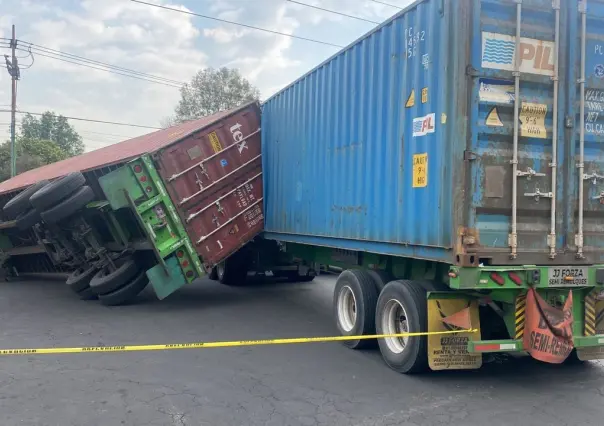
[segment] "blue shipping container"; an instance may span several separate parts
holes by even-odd
[[[604,0],[419,0],[266,101],[263,106],[262,124],[266,237],[279,240],[470,265],[604,263],[604,129]]]

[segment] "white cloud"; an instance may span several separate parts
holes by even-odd
[[[0,0],[2,10],[10,10],[13,16],[0,15],[0,37],[8,37],[12,22],[17,25],[18,39],[103,62],[183,82],[189,81],[195,73],[207,66],[236,66],[267,97],[337,51],[332,47],[139,4],[124,0],[83,0],[78,3],[70,0]],[[18,102],[21,109],[37,112],[49,109],[65,115],[158,126],[162,118],[172,114],[180,96],[178,89],[66,63],[37,55],[31,69],[23,71]],[[167,6],[243,23],[283,33],[345,45],[370,29],[373,25],[277,0],[151,0]],[[142,129],[78,122],[73,122],[84,138],[89,149],[116,142],[121,137],[133,136],[148,132]],[[395,9],[366,0],[306,0],[323,7],[380,21],[395,13]],[[0,71],[0,104],[10,103],[8,80]],[[388,0],[402,6],[409,0]],[[7,117],[0,112],[0,122],[5,122]]]

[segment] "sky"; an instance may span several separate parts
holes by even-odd
[[[262,100],[267,98],[337,52],[339,48],[260,31],[123,0],[0,0],[0,37],[11,38],[11,24],[16,26],[17,40],[181,82],[189,82],[195,73],[207,67],[226,67],[239,69],[243,76],[260,89]],[[179,88],[140,80],[64,62],[34,54],[33,65],[22,70],[18,90],[17,105],[19,110],[35,112],[51,111],[68,116],[160,127],[163,119],[172,115],[180,97]],[[285,0],[148,0],[148,2],[343,46],[347,45],[372,29],[375,24],[314,9]],[[381,22],[400,11],[396,6],[405,7],[412,0],[383,0],[388,6],[372,0],[299,0],[305,3],[374,21]],[[105,124],[70,121],[83,138],[88,152],[154,130]],[[0,110],[9,108],[11,97],[10,78],[6,69],[0,69]],[[9,137],[10,113],[0,112],[0,140]],[[32,62],[29,52],[19,51],[20,65],[24,69]],[[2,55],[11,53],[7,48],[0,48]]]

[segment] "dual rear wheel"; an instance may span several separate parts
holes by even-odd
[[[427,314],[426,291],[422,285],[414,281],[398,280],[385,283],[384,276],[363,270],[346,270],[340,275],[335,286],[333,308],[337,326],[341,334],[345,336],[389,335],[407,333],[427,331]],[[390,368],[401,373],[420,373],[428,368],[426,336],[392,336],[378,339],[377,344],[384,360]],[[359,338],[343,342],[347,346],[354,349],[362,349],[377,345],[374,339]]]

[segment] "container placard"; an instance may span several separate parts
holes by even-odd
[[[528,137],[544,139],[547,138],[547,132],[545,126],[545,119],[547,112],[547,104],[540,104],[524,102],[522,104],[519,118],[521,122],[521,131],[520,133],[522,137]]]
[[[428,153],[422,153],[413,155],[413,188],[422,188],[427,186],[427,179],[428,157]]]

